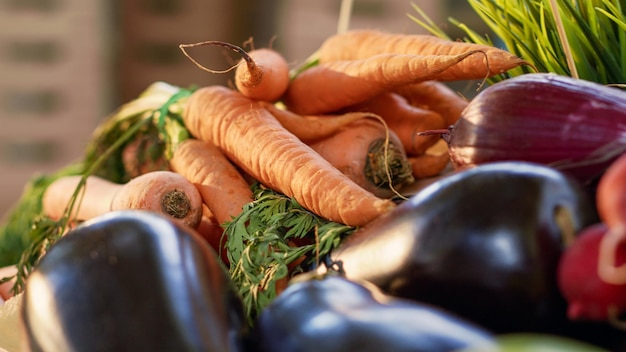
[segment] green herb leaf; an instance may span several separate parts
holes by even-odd
[[[287,280],[292,273],[306,270],[317,265],[318,260],[340,244],[342,238],[353,232],[355,228],[326,220],[305,209],[291,198],[255,183],[252,187],[255,200],[245,206],[241,214],[225,225],[225,238],[231,278],[237,287],[244,304],[245,312],[251,325],[261,310],[277,296],[276,284],[283,280]]]

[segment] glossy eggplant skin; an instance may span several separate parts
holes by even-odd
[[[319,352],[343,352],[347,351],[374,352],[384,351],[405,352],[440,352],[457,350],[471,346],[476,347],[493,347],[493,336],[488,332],[440,309],[419,303],[387,296],[370,284],[359,284],[337,274],[330,274],[320,278],[303,280],[293,283],[262,311],[256,322],[255,345],[259,352]]]
[[[541,165],[524,162],[499,162],[487,164],[455,173],[428,186],[390,212],[358,230],[346,239],[331,254],[332,261],[341,262],[348,278],[372,282],[388,294],[437,305],[479,324],[496,333],[519,331],[550,332],[565,320],[566,306],[556,284],[556,272],[559,259],[564,247],[564,239],[597,220],[597,215],[592,202],[580,185],[557,171]]]
[[[22,313],[26,343],[30,351],[242,351],[248,325],[244,320],[241,302],[235,292],[225,269],[214,251],[192,230],[173,223],[160,215],[144,211],[118,211],[96,218],[72,230],[53,245],[28,279],[24,294]]]

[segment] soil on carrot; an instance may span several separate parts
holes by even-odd
[[[191,210],[191,202],[188,196],[182,191],[178,190],[174,190],[165,194],[162,200],[161,205],[163,212],[164,212],[172,216],[172,217],[181,219],[188,215]]]

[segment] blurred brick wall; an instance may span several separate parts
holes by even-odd
[[[0,215],[18,198],[26,181],[35,174],[51,172],[65,165],[80,155],[95,125],[110,107],[107,102],[110,97],[106,48],[109,42],[106,0],[9,0],[0,2],[0,72],[0,167],[2,178],[0,185]]]

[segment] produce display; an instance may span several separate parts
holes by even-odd
[[[82,159],[51,174],[34,176],[0,230],[0,293],[0,324],[16,334],[0,335],[0,349],[18,345],[32,351],[152,350],[177,351],[626,351],[626,158],[624,136],[626,121],[626,5],[622,0],[572,1],[467,0],[502,41],[499,46],[452,19],[468,36],[462,40],[449,39],[417,6],[411,17],[431,34],[403,34],[374,30],[345,30],[329,37],[307,61],[293,68],[276,49],[249,49],[217,40],[180,45],[181,55],[209,75],[234,71],[232,85],[178,87],[166,82],[155,82],[133,100],[121,106],[95,129]],[[229,70],[216,71],[195,60],[192,51],[204,46],[219,46],[241,60]],[[476,96],[462,97],[449,82],[477,81]],[[619,45],[610,52],[602,43],[608,40]]]

